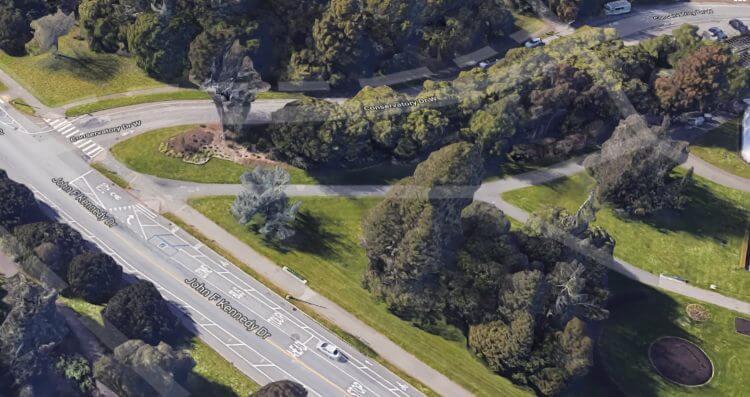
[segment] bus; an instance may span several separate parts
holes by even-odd
[[[616,15],[629,13],[631,10],[631,3],[626,0],[620,0],[609,2],[604,5],[604,11],[606,15]]]

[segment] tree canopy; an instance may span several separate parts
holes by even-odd
[[[140,339],[150,344],[155,345],[164,340],[168,340],[174,336],[179,324],[178,320],[170,310],[167,304],[153,284],[147,281],[141,280],[120,290],[111,298],[102,313],[103,317],[121,332],[131,339]]]

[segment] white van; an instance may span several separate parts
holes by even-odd
[[[625,14],[631,12],[631,3],[626,0],[620,0],[616,1],[609,2],[604,5],[604,11],[606,15],[614,15]]]

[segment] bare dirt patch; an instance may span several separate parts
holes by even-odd
[[[689,318],[694,321],[699,322],[704,322],[710,320],[711,316],[709,311],[703,306],[699,304],[688,304],[686,307],[686,311]]]
[[[278,165],[278,163],[268,159],[264,153],[256,153],[230,140],[226,140],[217,125],[201,125],[172,137],[160,145],[160,151],[166,155],[179,158],[186,162],[199,165],[207,163],[212,158],[219,158],[243,165]]]
[[[655,340],[649,348],[649,358],[654,368],[661,376],[674,383],[684,386],[700,386],[709,382],[713,376],[713,364],[707,355],[698,346],[687,340],[678,337],[666,336]]]

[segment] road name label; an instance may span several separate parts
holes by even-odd
[[[655,20],[666,20],[684,17],[700,15],[712,14],[714,13],[713,9],[685,10],[669,14],[663,15],[658,15],[651,17]]]
[[[51,180],[58,188],[72,197],[82,206],[96,217],[98,221],[103,222],[107,227],[112,227],[117,225],[116,219],[108,212],[100,207],[90,200],[88,196],[73,186],[62,178],[58,177]]]
[[[125,123],[115,127],[106,128],[101,130],[98,130],[75,136],[69,138],[70,142],[75,142],[80,140],[87,139],[102,135],[121,132],[129,129],[136,128],[142,125],[142,120],[137,120],[130,123]]]
[[[213,292],[204,285],[206,284],[195,278],[190,279],[186,279],[183,281],[201,295],[205,297],[211,302],[217,302],[214,304],[245,327],[247,331],[252,333],[264,340],[268,338],[272,335],[266,327],[261,327],[255,320],[248,317],[231,305],[230,301],[225,299],[218,293]]]

